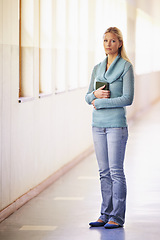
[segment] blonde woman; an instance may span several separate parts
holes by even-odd
[[[103,226],[106,228],[114,228],[123,227],[125,220],[126,198],[126,181],[124,173],[124,166],[123,168],[126,145],[128,137],[128,132],[125,107],[132,104],[134,92],[134,79],[133,68],[126,54],[124,47],[122,33],[117,27],[110,27],[105,31],[103,38],[103,42],[106,58],[100,63],[94,67],[89,88],[85,98],[87,103],[93,106],[92,127],[94,146],[99,169],[102,199],[101,210],[101,214],[97,221],[89,223],[90,226],[95,227]],[[98,90],[96,86],[102,86],[98,88]],[[107,85],[107,91],[105,88]]]

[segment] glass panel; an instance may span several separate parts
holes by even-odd
[[[67,55],[68,61],[68,87],[70,90],[78,87],[78,0],[69,0],[68,3],[68,57]]]
[[[148,46],[151,46],[152,26],[152,22],[151,17],[138,8],[137,10],[136,29],[136,62],[135,69],[137,74],[143,74],[148,73],[152,71],[152,52],[150,47]],[[142,30],[143,28],[143,32]]]
[[[153,47],[153,53],[152,57],[153,61],[152,64],[153,62],[153,71],[160,71],[159,57],[160,55],[160,27],[159,25],[155,23],[153,27],[152,41],[154,40],[154,45],[153,42],[152,43],[151,47],[152,45]]]
[[[21,17],[20,22],[21,29],[20,30],[20,35],[21,33],[20,40],[20,45],[21,43],[20,50],[20,97],[32,97],[33,95],[33,47],[34,27],[34,1],[32,0],[21,0],[20,5],[21,6],[20,13],[21,11],[20,16]]]
[[[62,92],[66,90],[66,1],[64,0],[57,0],[56,3],[56,34],[55,38],[56,38],[55,42],[56,54],[56,70],[55,76],[56,80],[56,84],[55,88],[56,92]]]
[[[88,0],[80,0],[79,5],[79,45],[78,43],[79,50],[78,55],[79,53],[79,75],[78,73],[79,79],[79,85],[80,87],[84,87],[88,85]]]
[[[39,53],[40,53],[39,57],[40,59],[39,63],[40,75],[40,81],[39,92],[42,93],[51,93],[52,91],[52,68],[53,70],[52,61],[52,54],[53,56],[52,49],[52,0],[40,0],[40,49]]]

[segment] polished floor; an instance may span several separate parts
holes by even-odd
[[[160,144],[160,103],[159,103],[137,120],[129,129],[130,134],[127,149],[125,161],[125,169],[128,188],[127,203],[126,222],[124,228],[106,230],[102,227],[98,228],[89,228],[88,223],[97,219],[99,215],[101,198],[100,193],[100,188],[98,176],[98,170],[95,155],[93,154],[80,163],[38,196],[32,200],[0,224],[0,240],[144,240],[160,240],[160,158],[159,154]]]

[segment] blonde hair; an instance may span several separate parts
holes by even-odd
[[[123,36],[121,31],[116,27],[112,27],[108,28],[105,32],[103,37],[104,37],[106,33],[111,33],[115,35],[118,39],[121,43],[122,41],[122,45],[119,49],[119,53],[122,58],[127,61],[130,62],[129,58],[128,58],[124,47],[123,40]]]

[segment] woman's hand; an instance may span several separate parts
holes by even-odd
[[[92,104],[96,111],[96,108],[94,104],[95,100],[94,101],[93,99]]]
[[[110,98],[110,91],[108,90],[104,90],[102,89],[106,86],[105,85],[97,89],[94,93],[95,97],[98,98],[102,99],[103,98]]]

